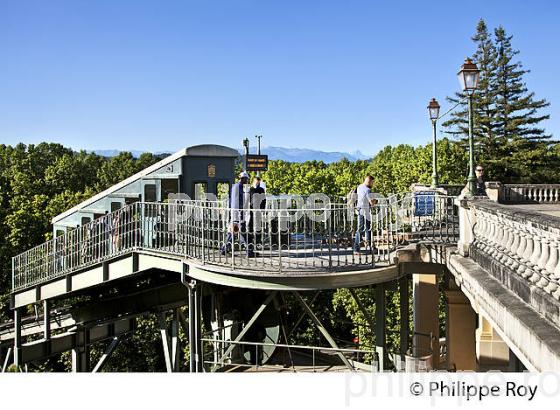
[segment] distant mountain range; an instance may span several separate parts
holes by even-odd
[[[260,151],[264,154],[268,155],[270,160],[281,160],[291,162],[303,162],[313,160],[322,161],[326,163],[331,163],[346,158],[351,161],[355,161],[361,159],[368,159],[372,157],[364,154],[359,151],[356,151],[352,153],[340,152],[329,152],[317,150],[293,148],[275,147],[265,147]],[[97,154],[106,157],[110,157],[118,155],[122,151],[116,150],[93,150]],[[134,157],[138,157],[145,151],[133,150],[131,152]],[[171,152],[153,152],[158,155],[169,154]],[[243,150],[238,150],[242,153],[243,153]],[[250,153],[253,153],[253,148]]]
[[[278,160],[282,160],[292,162],[303,162],[313,160],[322,161],[326,163],[330,163],[338,161],[344,158],[346,158],[351,161],[355,161],[361,159],[369,159],[370,156],[365,155],[358,151],[352,153],[340,152],[327,152],[318,150],[294,148],[272,147],[264,147],[260,152],[269,156],[269,159]]]

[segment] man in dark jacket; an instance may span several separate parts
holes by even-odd
[[[249,223],[249,231],[255,239],[256,244],[260,244],[262,239],[260,234],[262,234],[261,229],[262,211],[254,211],[257,210],[264,210],[266,207],[265,190],[261,183],[261,177],[257,176],[253,178],[253,183],[249,191],[251,212],[251,215]]]

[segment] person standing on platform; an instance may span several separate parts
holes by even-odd
[[[249,234],[247,230],[247,219],[249,219],[249,196],[244,193],[244,186],[248,183],[249,175],[243,170],[239,175],[239,179],[237,183],[232,186],[230,200],[230,210],[231,214],[230,219],[230,224],[225,244],[221,247],[221,254],[224,255],[233,249],[234,234],[239,234],[239,240],[240,244],[245,245],[248,257],[253,257],[254,255],[253,245],[249,242]]]
[[[371,207],[377,205],[377,200],[373,196],[371,190],[373,183],[373,178],[370,174],[364,178],[364,182],[357,187],[356,194],[357,199],[356,206],[358,213],[358,224],[354,241],[354,254],[359,255],[360,253],[362,236],[365,236],[366,248],[370,242],[372,238],[371,231]]]
[[[259,234],[262,234],[262,229],[261,225],[263,216],[262,212],[266,207],[265,188],[263,187],[261,178],[257,176],[253,178],[253,183],[249,191],[251,214],[249,224],[249,233],[254,237],[257,244],[262,242]]]
[[[476,182],[474,195],[481,197],[487,197],[485,181],[484,180],[484,169],[482,165],[476,165],[475,170]],[[468,183],[463,189],[460,195],[462,197],[466,196],[469,192],[469,187]]]

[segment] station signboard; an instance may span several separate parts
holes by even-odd
[[[268,155],[263,155],[249,154],[245,156],[245,171],[266,171],[268,168]]]

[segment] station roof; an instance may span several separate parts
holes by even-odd
[[[103,191],[60,214],[51,219],[53,224],[70,215],[77,211],[85,209],[90,205],[118,190],[134,182],[164,166],[171,163],[180,158],[189,156],[194,157],[239,157],[239,152],[232,148],[220,145],[207,144],[203,144],[184,148],[156,163],[133,175]]]

